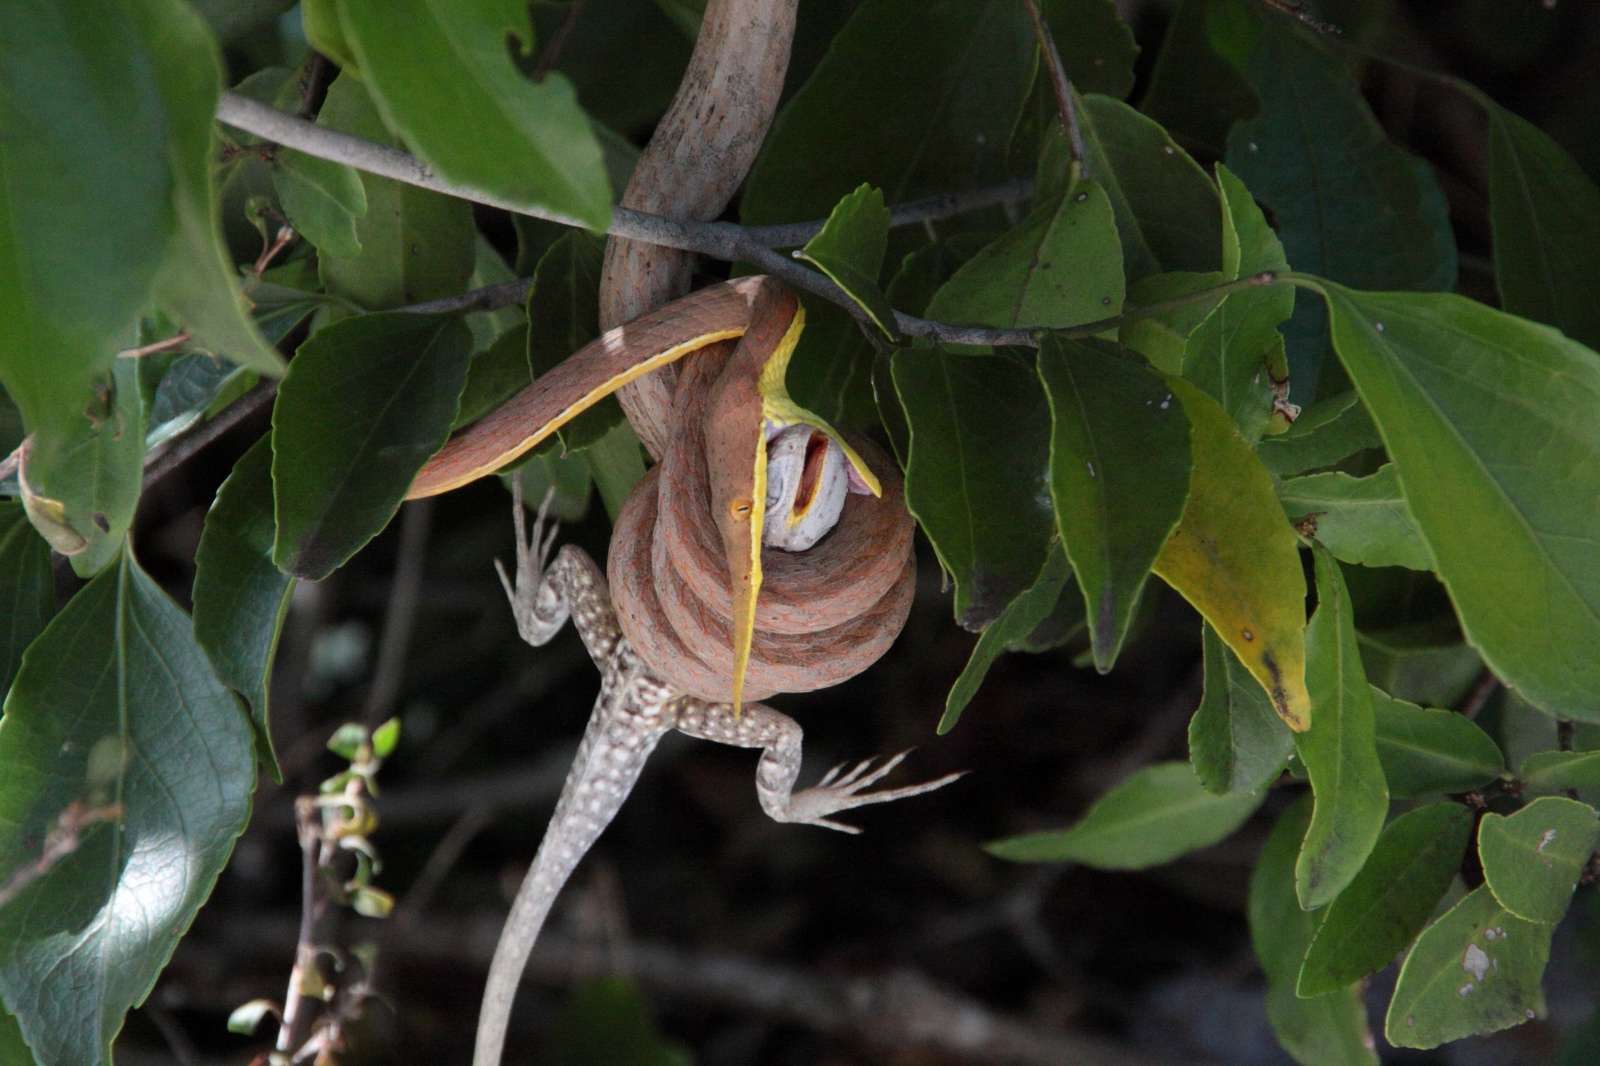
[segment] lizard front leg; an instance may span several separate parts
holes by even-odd
[[[890,773],[909,754],[903,751],[871,770],[874,759],[866,759],[841,776],[843,764],[833,769],[816,785],[798,792],[793,790],[801,768],[803,731],[794,719],[760,703],[746,705],[735,715],[732,705],[685,697],[676,703],[674,727],[689,735],[727,745],[763,749],[756,773],[757,794],[764,811],[777,822],[816,825],[855,834],[861,829],[832,820],[828,816],[848,809],[910,797],[935,790],[963,776],[961,771],[921,784],[874,792],[864,791]]]
[[[553,526],[545,533],[548,508],[554,493],[553,486],[539,508],[531,537],[527,534],[520,479],[512,478],[514,532],[517,546],[516,579],[512,582],[498,558],[494,564],[509,600],[521,637],[534,648],[548,643],[570,616],[593,661],[604,672],[621,636],[605,575],[585,551],[573,545],[564,545],[552,563],[549,556],[560,527]]]

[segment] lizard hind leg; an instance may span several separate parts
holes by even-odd
[[[763,749],[756,776],[757,794],[764,811],[777,822],[813,825],[855,834],[861,829],[832,820],[829,816],[850,809],[915,796],[943,787],[964,775],[963,770],[920,784],[873,792],[865,791],[889,774],[904,760],[908,752],[901,752],[872,769],[875,759],[864,760],[840,777],[843,764],[829,771],[817,785],[798,791],[793,790],[801,769],[803,730],[792,718],[760,703],[746,704],[736,716],[731,705],[688,698],[679,702],[674,727],[690,736],[734,746]]]

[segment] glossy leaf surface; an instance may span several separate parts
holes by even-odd
[[[1262,802],[1262,794],[1213,795],[1202,786],[1187,761],[1159,763],[1138,772],[1098,800],[1082,820],[1069,829],[1026,834],[986,845],[986,850],[1000,858],[1028,862],[1074,861],[1101,869],[1132,870],[1163,864],[1190,852],[1218,842],[1238,828]]]
[[[1318,607],[1306,629],[1306,677],[1312,705],[1311,728],[1295,738],[1298,751],[1309,773],[1315,798],[1314,811],[1296,867],[1296,885],[1301,905],[1309,909],[1324,906],[1338,896],[1362,868],[1384,825],[1389,797],[1376,747],[1373,699],[1359,657],[1351,601],[1338,566],[1326,549],[1314,546]]]
[[[1494,671],[1532,702],[1554,713],[1592,719],[1600,701],[1600,422],[1590,416],[1600,402],[1600,357],[1556,332],[1452,294],[1357,293],[1329,286],[1335,346],[1375,420],[1395,465],[1406,501],[1459,614],[1463,631]]]
[[[116,556],[132,523],[142,487],[144,448],[144,414],[134,361],[119,358],[104,376],[90,383],[72,420],[32,437],[25,446],[19,474],[23,503],[34,526],[56,550],[69,557],[75,572],[83,578],[96,574]]]
[[[276,778],[278,771],[268,728],[268,691],[271,669],[294,581],[272,562],[275,530],[272,477],[272,442],[270,434],[257,441],[236,463],[208,512],[196,554],[193,593],[194,634],[220,681],[241,695],[249,707],[262,762]]]
[[[1432,559],[1405,501],[1394,464],[1386,464],[1373,474],[1359,479],[1337,471],[1296,478],[1281,483],[1278,495],[1291,522],[1314,522],[1314,536],[1339,560],[1373,567],[1402,566],[1418,570],[1432,570]]]
[[[1060,544],[1057,540],[1052,545],[1036,583],[1015,598],[996,619],[983,629],[965,667],[947,695],[944,713],[938,725],[938,732],[941,736],[954,728],[962,712],[976,693],[991,665],[1009,645],[1026,639],[1051,613],[1072,580],[1072,569]]]
[[[1555,794],[1570,788],[1586,788],[1600,785],[1600,751],[1548,751],[1534,753],[1525,758],[1518,770],[1518,775],[1526,792]]]
[[[1166,382],[1109,342],[1072,342],[1046,336],[1038,356],[1039,373],[1050,401],[1053,429],[1050,457],[1050,483],[1057,525],[1085,601],[1095,663],[1100,672],[1108,672],[1123,645],[1150,568],[1184,510],[1191,475],[1190,430],[1182,405],[1174,402]]]
[[[1380,447],[1382,442],[1356,391],[1349,390],[1336,396],[1327,397],[1306,408],[1286,431],[1278,435],[1264,438],[1257,444],[1257,455],[1268,470],[1276,474],[1287,476],[1330,466],[1364,449]]]
[[[1227,414],[1211,398],[1180,379],[1169,379],[1175,402],[1181,402],[1192,426],[1193,469],[1189,498],[1180,521],[1155,561],[1153,570],[1191,602],[1267,692],[1279,714],[1294,728],[1306,729],[1312,709],[1305,685],[1305,588],[1295,535],[1273,495],[1271,481]]]
[[[470,204],[368,173],[362,177],[368,208],[355,224],[361,253],[345,258],[325,253],[318,258],[320,277],[330,294],[350,300],[366,310],[384,310],[459,294],[468,284],[474,261],[474,229]],[[360,80],[343,73],[331,85],[317,121],[328,128],[399,147]]]
[[[8,501],[0,504],[0,592],[4,595],[0,608],[0,693],[8,690],[20,667],[25,650],[39,634],[55,612],[54,586],[49,547],[33,530],[20,504]]]
[[[1600,346],[1600,303],[1594,296],[1600,289],[1600,191],[1572,157],[1551,137],[1515,113],[1490,104],[1489,192],[1496,280],[1505,310],[1558,328],[1569,337],[1592,348]]]
[[[1425,926],[1459,869],[1474,824],[1471,810],[1456,802],[1440,802],[1416,809],[1396,819],[1384,829],[1363,868],[1327,910],[1298,975],[1297,994],[1308,998],[1345,988],[1389,964]]]
[[[1083,97],[1081,117],[1088,175],[1103,186],[1113,206],[1129,282],[1163,271],[1207,271],[1217,269],[1221,218],[1216,187],[1193,159],[1157,123],[1117,100],[1094,94]],[[1041,173],[1055,167],[1064,173],[1068,156],[1066,139],[1057,134],[1047,145],[1040,162]]]
[[[1488,886],[1500,905],[1515,916],[1530,921],[1552,924],[1561,920],[1571,902],[1573,891],[1600,839],[1600,821],[1591,807],[1570,798],[1545,796],[1508,815],[1487,812],[1478,826],[1478,851]]]
[[[1427,164],[1396,147],[1374,117],[1343,59],[1322,50],[1282,19],[1268,18],[1249,56],[1245,71],[1262,103],[1259,114],[1235,126],[1228,137],[1227,165],[1271,211],[1289,262],[1296,268],[1359,289],[1449,289],[1456,278],[1456,251],[1446,202]],[[1285,330],[1294,396],[1313,399],[1327,350],[1325,311],[1314,300],[1305,299]]]
[[[1093,181],[1081,181],[1038,207],[1017,225],[960,267],[929,303],[926,316],[946,322],[1007,328],[1065,327],[1109,317],[1121,306],[1124,294],[1121,253],[1111,206],[1102,188]]]
[[[1508,1028],[1535,1017],[1543,1007],[1540,979],[1549,955],[1553,927],[1522,920],[1501,907],[1485,884],[1473,891],[1423,932],[1403,965],[1386,1017],[1385,1036],[1396,1047],[1430,1048],[1449,1041]]]
[[[1254,792],[1266,786],[1277,777],[1293,747],[1293,735],[1273,707],[1267,695],[1210,626],[1203,623],[1204,688],[1202,699],[1188,727],[1190,761],[1204,786],[1215,794]]]
[[[453,423],[470,358],[471,333],[458,317],[390,312],[351,317],[317,332],[300,348],[273,408],[272,479],[275,493],[276,537],[272,560],[294,576],[320,579],[342,564],[384,528],[404,498],[417,471],[443,444]]]
[[[110,1046],[128,1008],[142,1000],[219,874],[248,815],[255,775],[250,730],[236,698],[217,681],[191,633],[189,619],[124,552],[118,565],[103,572],[75,595],[30,649],[0,719],[0,763],[8,768],[0,784],[0,879],[37,857],[40,842],[71,803],[102,810],[110,820],[85,828],[80,845],[0,912],[0,990],[43,1066],[110,1063]]]
[[[1372,686],[1378,755],[1391,796],[1406,797],[1445,792],[1464,792],[1488,785],[1505,769],[1504,755],[1491,737],[1478,726],[1454,711],[1424,707],[1391,697]]]
[[[284,360],[263,338],[250,319],[240,289],[240,279],[222,238],[211,164],[215,144],[214,117],[222,76],[220,56],[203,22],[188,5],[177,0],[159,0],[131,6],[138,13],[145,42],[159,60],[155,65],[157,84],[166,113],[167,150],[172,175],[176,228],[155,287],[155,302],[204,347],[259,372],[277,377],[284,372]]]
[[[274,184],[285,213],[293,227],[317,248],[335,257],[354,258],[362,251],[356,223],[367,211],[366,195],[361,175],[349,167],[284,148],[279,153],[273,173]]]
[[[1049,412],[1045,394],[1032,367],[1007,356],[967,356],[936,349],[896,351],[892,364],[893,379],[911,434],[905,487],[907,505],[931,540],[944,568],[955,578],[955,617],[966,629],[977,630],[993,622],[1019,593],[1035,584],[1054,528],[1048,484]]]
[[[1228,295],[1188,336],[1182,362],[1182,375],[1212,396],[1232,417],[1249,444],[1259,440],[1274,412],[1274,384],[1287,377],[1282,361],[1280,325],[1290,317],[1296,304],[1294,290],[1286,285],[1264,285]],[[1216,170],[1223,203],[1222,248],[1222,280],[1229,281],[1288,268],[1282,244],[1243,183],[1221,164]]]
[[[513,63],[518,49],[534,46],[529,7],[513,0],[462,5],[442,0],[338,0],[342,34],[390,125],[402,132],[412,149],[448,179],[480,189],[514,205],[549,210],[601,231],[609,223],[612,192],[595,135],[566,76],[555,72],[533,81]]]
[[[1007,145],[1034,78],[1036,42],[1031,23],[1020,5],[1004,0],[866,0],[843,27],[808,80],[779,113],[749,177],[741,207],[745,224],[765,224],[826,217],[836,203],[864,182],[882,190],[889,204],[993,182],[1003,176]]]
[[[1377,1066],[1378,1061],[1360,993],[1349,987],[1304,1000],[1295,992],[1302,963],[1328,911],[1302,911],[1296,892],[1296,857],[1311,816],[1309,796],[1298,801],[1279,820],[1264,845],[1251,879],[1248,912],[1252,943],[1268,982],[1266,1009],[1271,1025],[1283,1046],[1302,1066]]]

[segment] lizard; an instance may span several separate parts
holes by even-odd
[[[512,479],[513,521],[516,540],[516,575],[510,578],[498,559],[495,566],[512,608],[520,636],[533,647],[545,645],[570,619],[602,676],[601,690],[544,837],[513,904],[492,961],[481,1010],[474,1066],[498,1066],[515,993],[533,946],[557,896],[582,858],[617,814],[658,742],[673,729],[697,738],[738,747],[762,749],[756,773],[757,796],[765,813],[776,821],[858,833],[859,829],[829,817],[842,811],[922,794],[945,786],[963,775],[959,771],[922,784],[868,792],[909,754],[903,751],[875,766],[875,758],[833,768],[813,787],[795,790],[802,763],[802,729],[794,719],[757,701],[738,707],[694,697],[658,679],[633,648],[618,623],[604,572],[581,548],[567,543],[551,557],[559,527],[545,528],[552,493],[547,493],[529,533],[518,479]]]

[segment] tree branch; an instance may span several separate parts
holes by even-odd
[[[218,102],[218,120],[272,142],[370,173],[473,202],[574,227],[583,226],[579,220],[550,211],[532,208],[440,178],[429,165],[401,150],[327,129],[248,98],[224,91]],[[754,231],[728,222],[693,222],[677,220],[620,207],[614,207],[607,234],[702,254],[727,261],[745,261],[801,289],[840,305],[859,318],[865,313],[828,277],[807,269],[762,243]],[[897,325],[903,334],[917,339],[974,346],[1018,345],[1037,346],[1036,330],[960,327],[896,313]],[[803,231],[783,227],[779,237],[789,241]]]
[[[1042,58],[1049,72],[1061,120],[1068,134],[1072,157],[1087,178],[1086,158],[1074,92],[1054,38],[1045,20],[1038,0],[1024,0],[1024,4],[1033,23]]]

